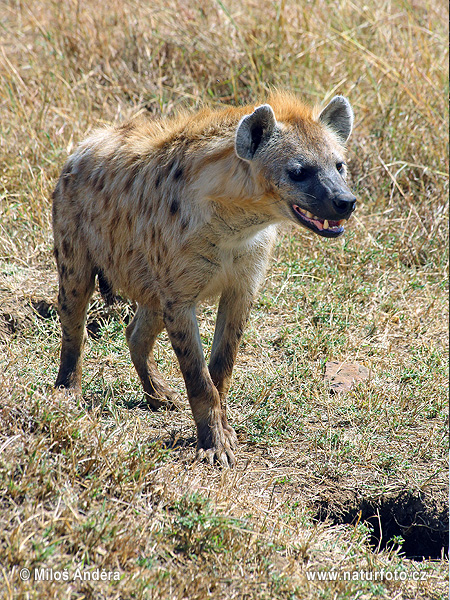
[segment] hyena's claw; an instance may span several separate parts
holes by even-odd
[[[234,454],[231,449],[228,449],[226,454],[225,452],[221,454],[220,461],[222,465],[222,466],[227,467],[233,468],[236,464],[236,460]]]
[[[201,462],[204,460],[212,467],[216,463],[225,468],[231,467],[231,468],[235,466],[236,462],[234,455],[231,448],[227,448],[226,451],[223,450],[220,452],[214,448],[206,450],[202,448],[197,450],[196,457],[196,461]]]

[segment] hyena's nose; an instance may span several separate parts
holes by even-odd
[[[351,194],[341,194],[333,199],[333,205],[335,210],[338,214],[343,216],[350,215],[355,209],[356,197]]]

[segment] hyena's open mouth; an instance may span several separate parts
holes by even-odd
[[[334,238],[340,236],[344,231],[343,225],[346,219],[342,219],[338,221],[322,219],[314,215],[310,212],[297,205],[293,205],[292,208],[295,215],[300,223],[319,235],[325,237]]]

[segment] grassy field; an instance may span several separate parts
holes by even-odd
[[[444,551],[448,541],[448,385],[447,299],[448,179],[447,141],[448,52],[448,6],[441,0],[340,1],[174,0],[43,1],[2,0],[0,23],[0,599],[314,599],[442,599],[448,597],[448,567]],[[153,414],[140,408],[141,389],[125,343],[124,327],[133,309],[125,303],[106,309],[96,293],[90,312],[81,399],[66,397],[52,389],[58,366],[60,334],[56,310],[57,280],[52,251],[50,195],[66,157],[90,130],[101,123],[118,122],[136,113],[172,115],[181,107],[257,102],[273,87],[292,90],[309,104],[326,103],[336,92],[348,96],[357,116],[347,159],[359,205],[343,240],[327,240],[293,227],[282,231],[269,272],[241,345],[229,400],[230,419],[240,439],[235,470],[194,463],[196,433],[186,397],[182,411]],[[331,395],[323,375],[329,360],[366,365],[371,375],[345,395]],[[157,362],[173,386],[184,394],[181,375],[166,335],[161,336],[156,349]],[[198,320],[206,352],[212,341],[215,306],[205,306]]]

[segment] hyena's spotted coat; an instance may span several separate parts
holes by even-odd
[[[325,237],[336,237],[344,231],[342,225],[354,209],[355,199],[345,183],[344,144],[352,130],[353,114],[347,99],[337,95],[322,112],[310,110],[288,94],[275,94],[266,105],[215,110],[204,109],[193,115],[184,114],[170,121],[133,120],[119,127],[98,130],[68,159],[54,192],[53,213],[55,253],[59,274],[59,312],[63,331],[60,368],[55,386],[81,391],[81,354],[85,339],[86,310],[98,275],[101,292],[108,301],[118,289],[138,303],[138,310],[126,333],[132,360],[141,379],[148,404],[154,409],[176,404],[175,396],[158,371],[152,352],[156,337],[166,327],[181,368],[198,433],[198,455],[227,464],[234,464],[235,433],[227,421],[225,402],[238,346],[255,295],[262,282],[279,222],[294,221]],[[205,363],[196,317],[196,305],[205,298],[221,295],[209,367]]]

